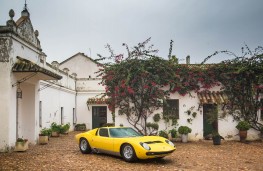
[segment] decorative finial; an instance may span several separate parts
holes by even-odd
[[[38,30],[34,30],[36,31],[34,32],[36,37],[40,36],[39,35],[39,34]]]
[[[27,9],[27,5],[26,0],[25,1],[25,5],[24,9]]]
[[[9,14],[9,15],[11,19],[12,21],[13,19],[13,18],[15,15],[15,13],[13,9],[10,9]]]
[[[27,4],[26,0],[25,1],[25,3],[24,8],[21,14],[23,16],[30,17],[30,15],[27,8]]]

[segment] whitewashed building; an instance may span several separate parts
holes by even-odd
[[[34,29],[30,19],[30,15],[25,4],[25,7],[20,17],[15,23],[14,18],[15,14],[13,10],[9,11],[10,20],[6,21],[6,25],[0,26],[0,119],[0,152],[8,151],[14,147],[17,138],[27,138],[31,144],[36,144],[38,140],[38,134],[42,128],[49,127],[52,122],[59,124],[63,124],[70,123],[72,131],[75,123],[85,123],[88,130],[89,129],[100,126],[108,122],[112,122],[112,117],[104,101],[97,104],[97,102],[87,104],[88,99],[98,98],[104,88],[98,84],[101,79],[96,77],[95,72],[98,68],[97,63],[82,53],[78,53],[70,58],[61,63],[55,61],[50,64],[46,62],[46,56],[41,47],[38,37],[39,33]]]
[[[60,63],[54,61],[50,64],[46,62],[46,56],[41,47],[38,37],[39,33],[34,29],[30,19],[30,15],[25,4],[25,7],[16,23],[13,19],[15,15],[12,9],[9,13],[10,18],[6,23],[6,25],[0,26],[0,152],[8,151],[14,147],[17,138],[27,138],[31,144],[36,144],[38,140],[38,134],[42,128],[48,128],[53,121],[59,124],[71,123],[70,131],[74,129],[74,125],[78,123],[84,123],[88,129],[96,128],[104,124],[113,122],[113,117],[106,104],[106,99],[100,98],[100,94],[104,92],[104,87],[99,84],[102,78],[98,78],[95,73],[98,69],[98,63],[91,58],[82,53],[78,53]],[[204,100],[200,95],[193,92],[191,97],[187,96],[181,96],[177,93],[170,95],[171,102],[174,102],[178,115],[178,125],[188,125],[193,130],[190,136],[190,140],[198,140],[203,138],[207,128],[206,116],[206,112],[211,106],[211,99],[207,96]],[[219,133],[227,139],[232,140],[238,139],[238,131],[235,127],[236,124],[230,116],[217,121]],[[125,116],[118,116],[118,110],[116,110],[115,125],[131,126]],[[249,129],[248,139],[258,139],[258,132]],[[159,123],[159,130],[171,129],[162,119]],[[185,113],[189,109],[197,114],[190,124],[187,120],[192,116]],[[223,107],[218,104],[218,114],[221,115]],[[215,87],[212,91],[218,91],[220,87]],[[162,113],[164,109],[161,109],[155,113]]]
[[[217,129],[220,135],[226,140],[239,140],[239,132],[236,128],[237,123],[231,115],[226,115],[224,111],[225,107],[223,103],[228,100],[220,91],[220,86],[213,88],[206,92],[201,93],[191,92],[191,96],[187,94],[188,95],[183,96],[176,92],[176,93],[171,94],[169,98],[170,104],[175,110],[175,115],[178,115],[177,120],[178,124],[176,125],[177,129],[180,126],[187,126],[191,128],[192,132],[188,136],[190,141],[195,141],[204,139],[207,135],[211,135],[212,131]],[[125,115],[119,115],[116,109],[115,120],[115,125],[123,125],[127,126],[130,125],[127,120]],[[159,125],[159,131],[164,130],[168,132],[176,126],[172,126],[172,122],[167,123],[162,119],[158,123]],[[248,130],[248,135],[247,140],[254,140],[259,139],[259,132],[252,129]],[[212,124],[208,119],[210,110],[215,108],[217,112],[218,117],[212,119],[215,119]],[[152,117],[156,114],[160,114],[162,118],[164,108],[160,108],[162,109],[157,110],[151,115]],[[262,110],[257,111],[260,119],[260,116],[263,120]],[[151,117],[148,122],[155,122]],[[263,97],[261,94],[261,100]]]

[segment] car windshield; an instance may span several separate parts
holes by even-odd
[[[113,137],[119,138],[126,137],[133,137],[142,136],[142,135],[133,129],[131,128],[111,128],[109,129],[110,133],[110,136]]]

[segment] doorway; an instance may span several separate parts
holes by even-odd
[[[215,104],[204,104],[203,107],[203,137],[205,138],[211,134],[212,134],[213,131],[218,131],[218,112],[217,105]]]
[[[92,106],[92,129],[96,128],[101,127],[105,124],[107,123],[107,106]]]

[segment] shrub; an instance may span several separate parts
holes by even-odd
[[[39,135],[42,136],[50,136],[52,131],[53,130],[46,128],[44,128],[41,130]]]
[[[85,131],[86,129],[86,124],[84,123],[80,124],[76,124],[74,129],[76,130],[74,131]]]
[[[29,141],[27,139],[19,138],[18,137],[16,142],[24,142]]]
[[[54,122],[51,124],[51,128],[52,132],[56,132],[60,133],[61,131],[61,125],[59,125]]]
[[[102,125],[104,126],[102,127],[111,127],[115,126],[115,123],[106,123]]]
[[[158,130],[159,129],[159,125],[156,123],[150,123],[149,121],[146,125],[147,128],[151,128],[155,130]]]
[[[155,114],[153,117],[154,122],[159,122],[161,118],[160,114]]]
[[[177,131],[174,127],[173,129],[168,132],[170,133],[172,138],[176,138],[177,136]]]
[[[181,126],[178,128],[178,132],[181,134],[186,134],[191,133],[192,129],[187,126]]]
[[[241,131],[246,131],[250,129],[250,124],[246,121],[240,121],[236,126],[237,129]]]
[[[70,127],[70,123],[68,123],[64,125],[60,125],[60,133],[67,133],[69,131]]]
[[[168,133],[166,131],[162,130],[160,131],[159,132],[159,136],[166,138],[168,138]]]

